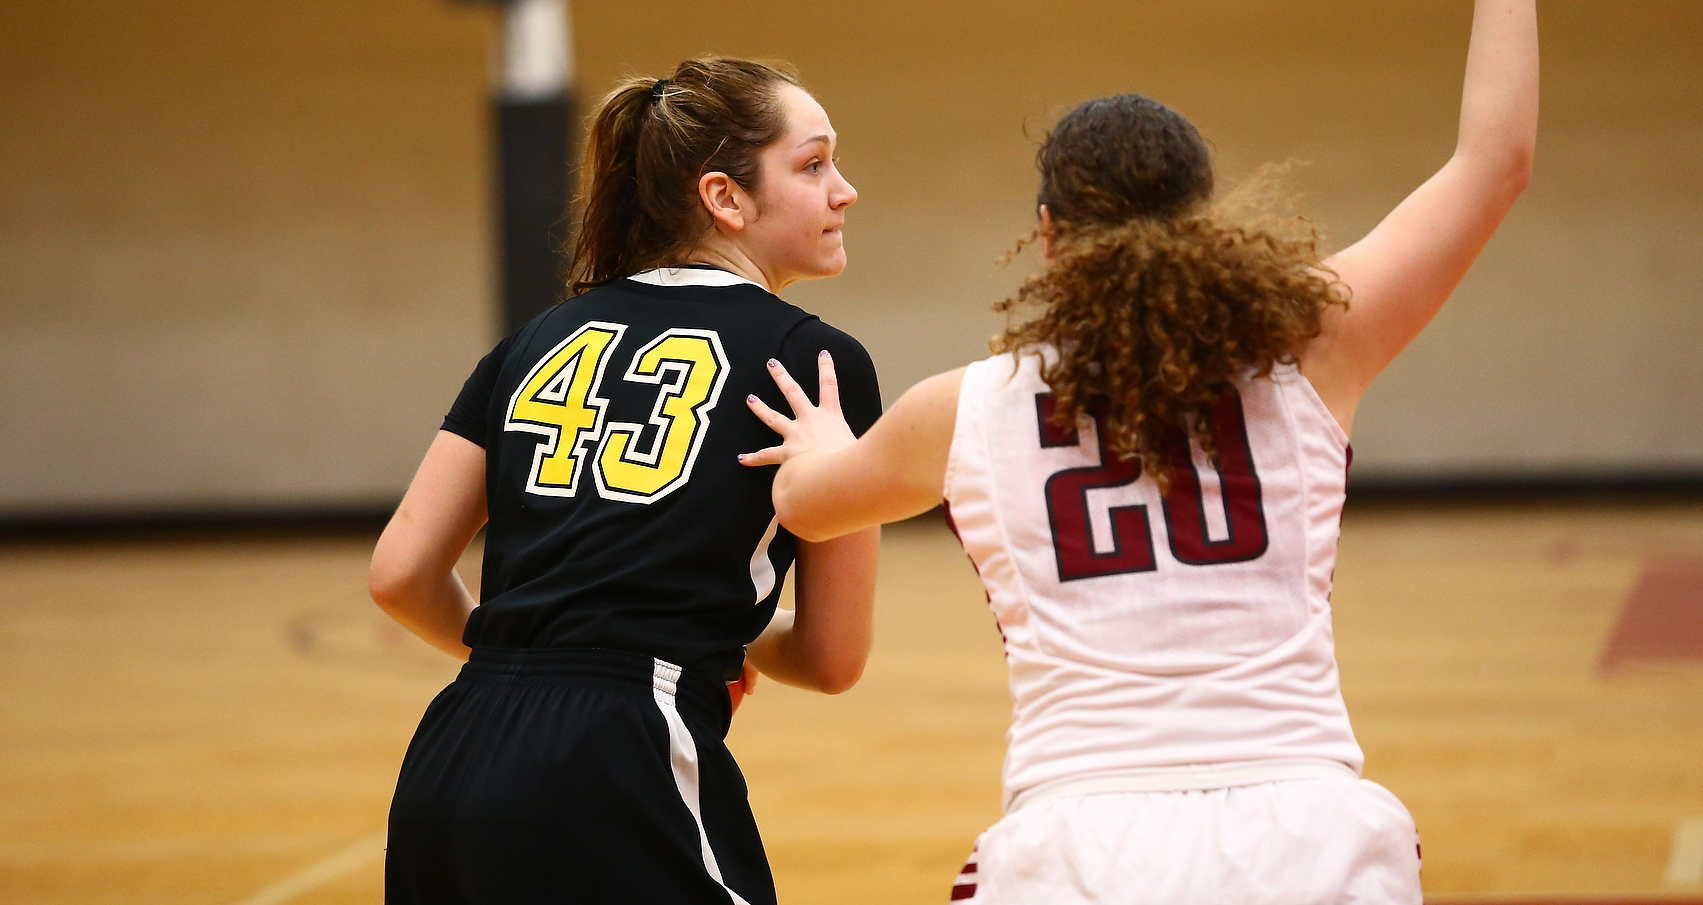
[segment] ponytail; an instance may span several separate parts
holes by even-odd
[[[640,235],[641,206],[636,173],[638,139],[651,109],[650,88],[643,80],[628,79],[604,100],[590,127],[583,159],[586,178],[580,199],[581,219],[576,237],[569,280],[570,297],[600,283],[637,270],[629,267]]]
[[[799,84],[792,73],[768,64],[729,58],[700,58],[684,61],[667,79],[628,78],[603,99],[587,135],[580,220],[567,284],[570,297],[613,280],[659,266],[682,263],[712,224],[698,197],[698,180],[705,172],[724,172],[749,193],[759,189],[758,153],[779,138],[787,126],[778,93],[781,84]]]

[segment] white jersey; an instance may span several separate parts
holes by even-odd
[[[1053,398],[1040,376],[1040,356],[999,355],[966,368],[944,487],[949,517],[983,582],[1004,641],[1015,705],[1004,773],[1006,807],[1071,791],[1217,788],[1284,778],[1358,774],[1363,762],[1340,692],[1329,605],[1349,455],[1347,437],[1312,388],[1294,368],[1279,368],[1270,378],[1246,379],[1213,412],[1216,467],[1195,444],[1178,441],[1167,453],[1174,477],[1167,495],[1131,461],[1107,460],[1096,421],[1065,430],[1048,423]]]

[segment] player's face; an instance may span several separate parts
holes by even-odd
[[[811,95],[796,86],[783,85],[779,94],[786,114],[787,129],[781,138],[760,153],[761,180],[756,197],[758,217],[747,226],[747,239],[775,288],[802,279],[832,276],[842,272],[846,263],[842,232],[847,207],[858,199],[856,190],[839,172],[834,160],[837,137],[823,108]]]

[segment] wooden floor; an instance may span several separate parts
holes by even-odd
[[[429,698],[454,675],[454,666],[384,622],[363,594],[368,539],[323,539],[0,547],[0,903],[260,905],[380,902],[382,833],[388,797],[405,743]],[[1367,775],[1394,790],[1413,810],[1424,838],[1426,889],[1439,902],[1525,894],[1684,893],[1690,867],[1674,855],[1676,832],[1703,819],[1703,661],[1629,661],[1603,673],[1599,658],[1647,562],[1703,559],[1703,507],[1379,510],[1350,513],[1338,573],[1337,628],[1346,696],[1368,758]],[[876,651],[865,679],[852,693],[828,699],[765,683],[739,714],[730,742],[745,767],[784,903],[940,903],[977,834],[998,817],[998,775],[1008,710],[999,640],[971,570],[948,533],[931,522],[890,529],[885,547]]]

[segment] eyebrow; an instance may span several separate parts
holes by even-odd
[[[828,134],[819,134],[808,138],[800,142],[796,147],[801,148],[809,144],[816,142],[820,142],[824,144],[832,144],[832,140]]]

